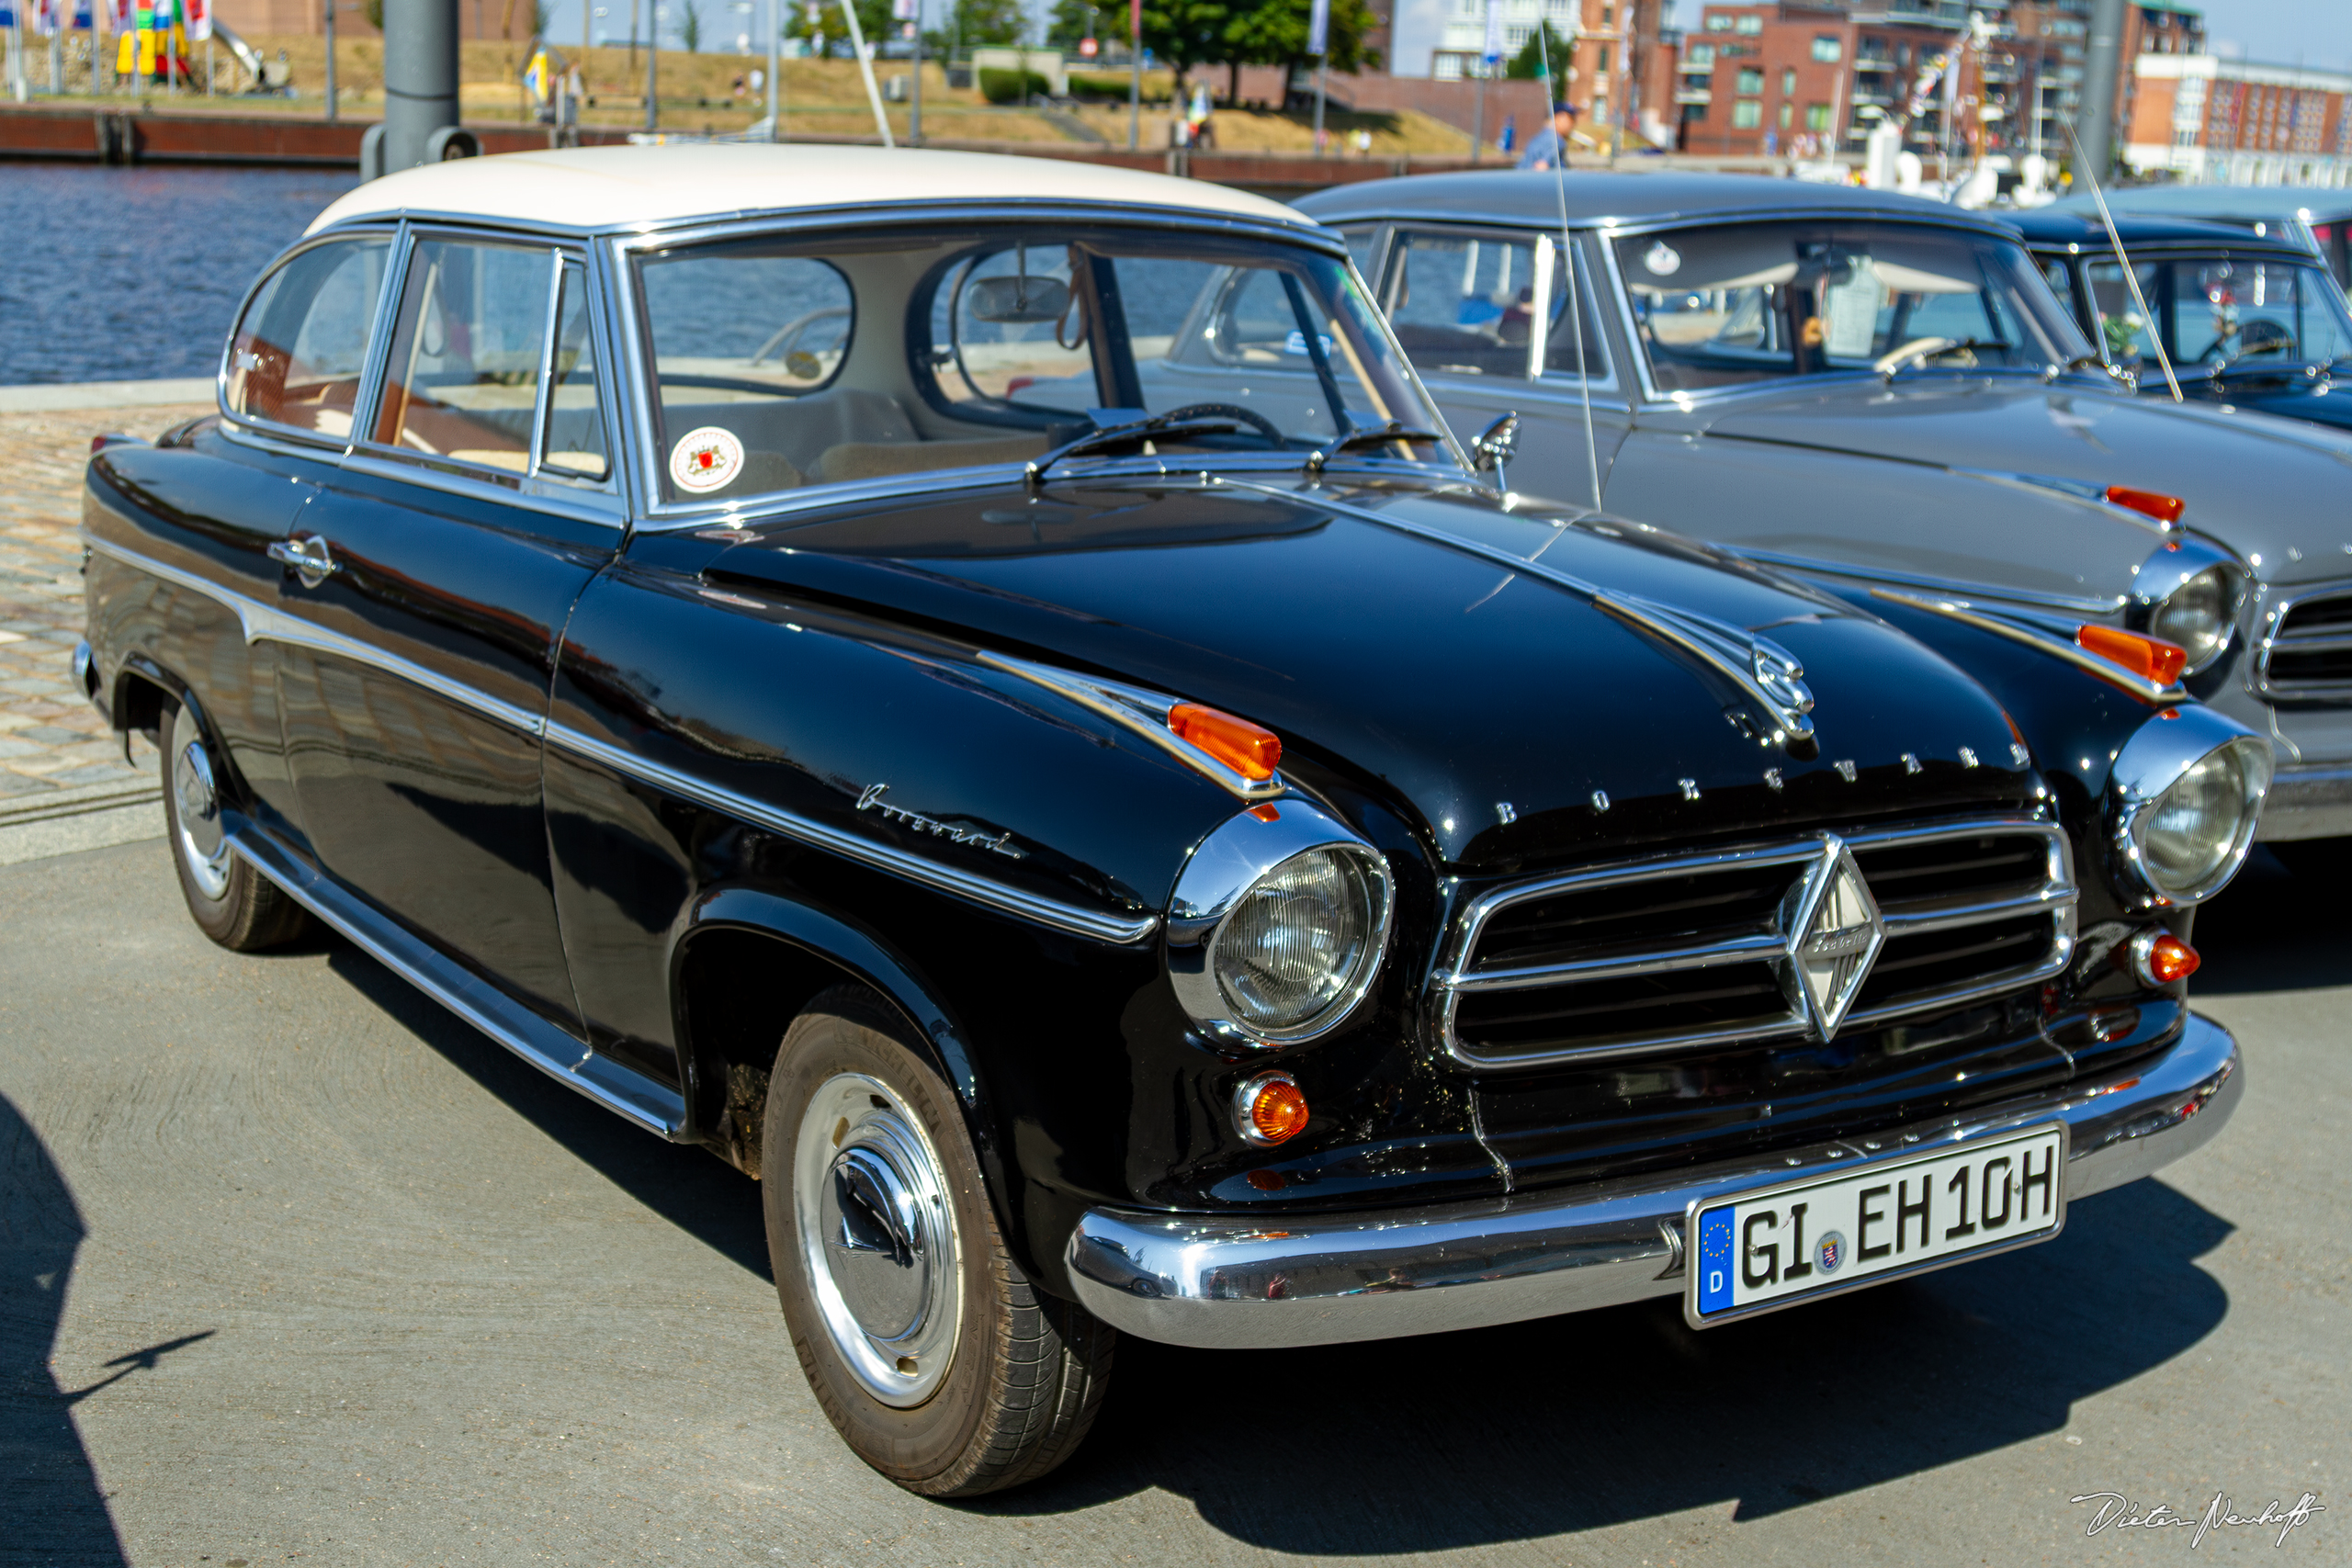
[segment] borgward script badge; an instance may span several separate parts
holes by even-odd
[[[1826,839],[1823,853],[1791,894],[1792,916],[1783,928],[1792,933],[1787,951],[1788,975],[1817,1034],[1825,1041],[1832,1037],[1858,995],[1885,940],[1884,923],[1867,885],[1847,847],[1834,837]]]

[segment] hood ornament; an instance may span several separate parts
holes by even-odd
[[[1795,1009],[1806,1017],[1819,1039],[1831,1041],[1860,993],[1886,939],[1884,921],[1849,849],[1837,837],[1825,835],[1823,852],[1784,899],[1782,927],[1788,933],[1781,981]]]
[[[1804,681],[1803,666],[1788,650],[1768,637],[1682,607],[1613,591],[1600,591],[1593,601],[1600,608],[1663,638],[1730,680],[1758,711],[1769,739],[1802,761],[1818,750],[1810,715],[1815,700]]]

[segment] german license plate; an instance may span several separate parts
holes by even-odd
[[[1686,1320],[1698,1328],[2053,1237],[2064,1225],[2067,1129],[2052,1123],[1920,1156],[1880,1161],[1837,1175],[1796,1181],[1690,1205],[1685,1218],[1689,1252]]]

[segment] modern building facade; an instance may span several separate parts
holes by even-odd
[[[2220,59],[2209,55],[2147,53],[2134,59],[2136,89],[2123,142],[2125,159],[2141,173],[2167,172],[2186,183],[2341,186],[2352,185],[2352,74]]]

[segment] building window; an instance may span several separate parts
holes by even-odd
[[[1816,62],[1836,62],[1842,59],[1842,40],[1835,36],[1815,36],[1812,41],[1811,56]]]
[[[1613,27],[1613,7],[1610,6],[1603,6],[1601,12],[1601,28],[1606,28]]]
[[[1738,129],[1753,129],[1760,126],[1760,105],[1755,100],[1740,100],[1734,105],[1732,125]]]
[[[1734,18],[1724,15],[1713,14],[1707,17],[1705,25],[1708,31],[1714,32],[1730,31],[1733,26]]]
[[[1737,92],[1742,95],[1757,95],[1761,93],[1763,86],[1763,75],[1760,69],[1744,68],[1737,73]]]
[[[1609,100],[1606,95],[1596,94],[1591,100],[1589,107],[1591,122],[1596,126],[1605,126],[1611,124]]]
[[[1794,107],[1791,102],[1784,101],[1780,104],[1778,110],[1779,128],[1786,130],[1792,126],[1793,116]]]
[[[1695,43],[1687,47],[1685,53],[1684,69],[1690,71],[1711,70],[1715,63],[1716,56],[1714,46],[1703,43]]]
[[[1832,105],[1815,103],[1806,106],[1806,125],[1808,130],[1816,132],[1828,130],[1831,127]]]
[[[1609,45],[1604,44],[1598,47],[1597,55],[1596,71],[1600,73],[1606,73],[1610,69],[1610,60],[1611,51]]]
[[[1781,74],[1781,91],[1783,96],[1792,96],[1796,89],[1796,71],[1792,68],[1785,68]]]
[[[1760,35],[1763,17],[1759,16],[1747,15],[1736,18],[1736,30],[1744,35]]]

